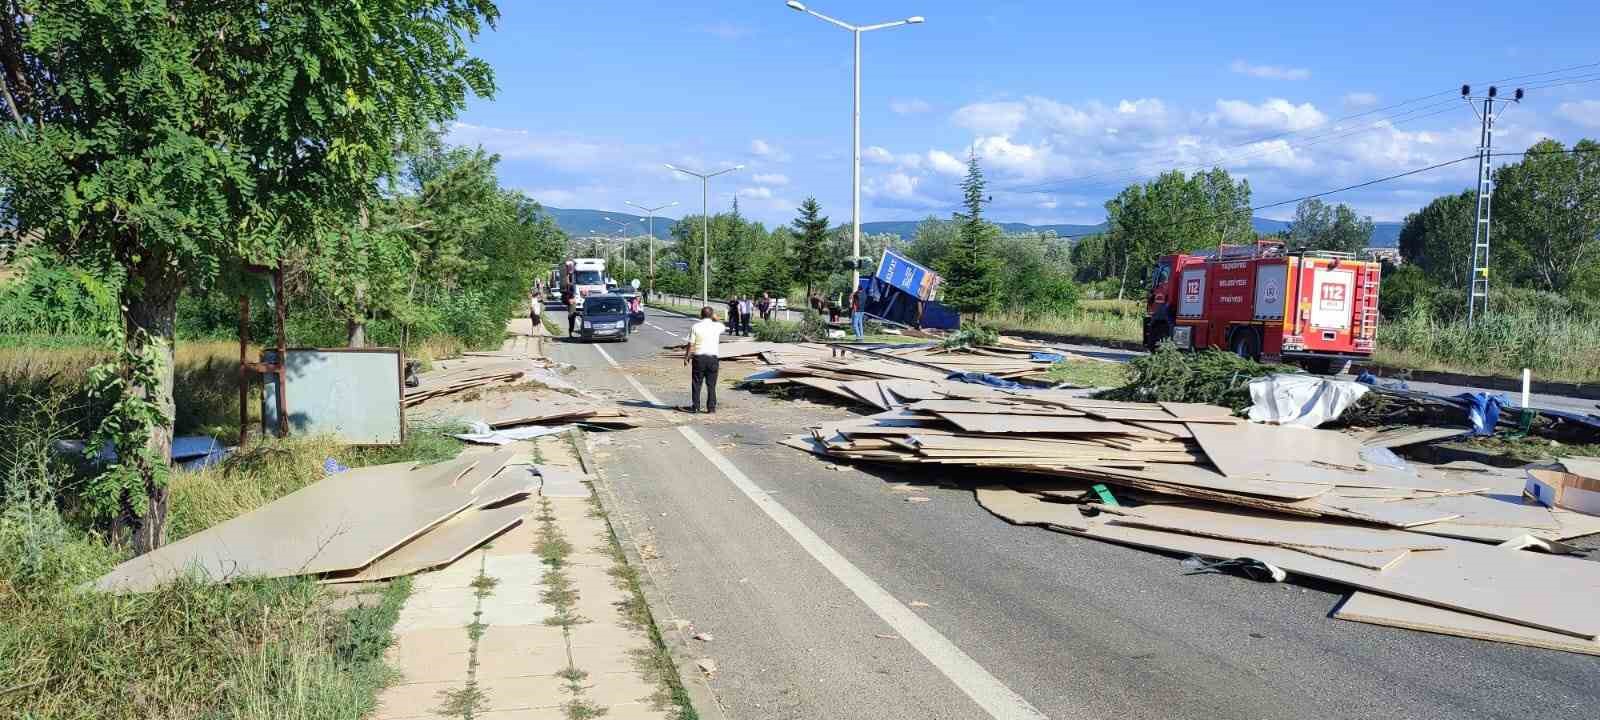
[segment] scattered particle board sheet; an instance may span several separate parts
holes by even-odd
[[[1267,481],[1247,478],[1233,478],[1199,465],[1165,464],[1152,464],[1137,472],[1124,472],[1116,474],[1163,483],[1223,492],[1245,494],[1262,498],[1291,501],[1306,500],[1319,497],[1330,489],[1325,486]]]
[[[1594,599],[1600,591],[1600,564],[1577,559],[1512,551],[1469,542],[1456,542],[1442,550],[1410,553],[1406,560],[1390,570],[1379,572],[1282,548],[1159,531],[1088,519],[1079,524],[1056,526],[1074,533],[1130,545],[1221,559],[1251,557],[1295,573],[1376,592],[1590,640],[1600,636],[1600,613],[1594,613]]]
[[[1192,507],[1177,505],[1154,505],[1131,509],[1115,522],[1150,528],[1259,544],[1354,551],[1413,550],[1441,550],[1453,544],[1446,540],[1397,530],[1367,527],[1324,520],[1267,515],[1246,510],[1221,507]]]
[[[540,492],[542,480],[531,465],[513,465],[506,467],[493,477],[486,480],[474,490],[475,494],[474,507],[482,509],[499,504],[516,497]]]
[[[1498,495],[1467,494],[1426,498],[1378,501],[1384,504],[1415,509],[1424,509],[1457,515],[1450,522],[1469,525],[1481,525],[1555,531],[1560,529],[1560,525],[1547,507],[1536,505],[1526,505],[1519,502],[1520,498],[1510,498]]]
[[[1263,425],[1254,423],[1218,424],[1189,422],[1187,427],[1215,466],[1225,474],[1234,477],[1249,477],[1303,482],[1302,477],[1288,476],[1291,472],[1299,476],[1307,465],[1320,465],[1326,468],[1361,469],[1370,467],[1360,456],[1361,443],[1347,434],[1332,431]]]
[[[1017,491],[1005,486],[985,486],[974,489],[975,495],[980,505],[993,514],[1013,524],[1022,525],[1055,525],[1081,522],[1083,516],[1077,505],[1043,501],[1030,494]]]
[[[339,472],[257,509],[120,564],[94,584],[98,590],[118,592],[149,592],[190,572],[203,582],[224,583],[247,577],[277,577],[345,571],[364,567],[394,548],[470,506],[472,494],[449,485],[472,465],[452,462],[413,469],[409,463],[368,467]]]
[[[519,523],[535,509],[533,503],[524,501],[492,509],[475,509],[462,512],[380,558],[368,566],[354,573],[335,576],[325,581],[338,583],[373,581],[403,576],[446,565]]]
[[[1600,458],[1577,456],[1570,456],[1562,459],[1561,463],[1569,473],[1586,477],[1600,479]]]
[[[1184,421],[1205,420],[1223,418],[1222,422],[1238,422],[1231,409],[1222,406],[1200,403],[1164,402],[1156,403],[1177,419]]]
[[[1161,433],[1131,426],[1118,422],[1079,417],[996,415],[972,413],[938,413],[939,417],[944,418],[965,432],[990,433],[1055,433],[1078,434],[1110,434],[1129,435],[1164,439],[1168,437]]]
[[[1363,444],[1369,447],[1394,448],[1417,444],[1432,442],[1468,434],[1471,430],[1464,428],[1403,427],[1379,432],[1362,439]]]
[[[536,465],[536,469],[542,480],[540,495],[546,497],[590,497],[590,491],[586,482],[588,476],[561,467],[549,465]]]
[[[917,402],[909,407],[912,411],[941,413],[945,412],[983,414],[1070,417],[1082,417],[1086,413],[1057,406],[1034,404],[1008,404],[958,399],[936,399]]]
[[[1600,655],[1600,641],[1579,639],[1567,635],[1367,592],[1359,591],[1351,593],[1332,615],[1338,619],[1434,633],[1592,655]]]

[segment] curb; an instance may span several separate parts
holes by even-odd
[[[628,563],[639,570],[637,574],[639,585],[652,621],[676,668],[680,682],[695,712],[705,720],[719,719],[727,720],[728,716],[693,659],[691,649],[681,629],[676,624],[665,628],[657,619],[661,617],[673,617],[670,605],[639,553],[635,542],[626,524],[612,521],[612,511],[621,512],[621,503],[610,483],[598,470],[598,466],[591,456],[581,430],[575,428],[569,432],[584,472],[592,477],[597,496],[607,509],[606,521],[623,551]]]
[[[1437,371],[1416,370],[1371,364],[1354,364],[1350,370],[1353,375],[1365,370],[1379,377],[1477,387],[1510,392],[1521,392],[1521,379],[1498,376],[1486,376]],[[1534,393],[1600,400],[1600,385],[1576,383],[1535,381],[1530,384],[1530,392]]]

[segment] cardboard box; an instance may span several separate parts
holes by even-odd
[[[1600,480],[1557,470],[1529,469],[1524,493],[1543,505],[1600,516]]]

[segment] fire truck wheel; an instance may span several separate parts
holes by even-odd
[[[1251,329],[1240,329],[1235,331],[1231,344],[1232,351],[1240,357],[1252,360],[1258,360],[1260,356],[1260,341],[1255,331]]]

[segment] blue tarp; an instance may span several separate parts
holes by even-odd
[[[1031,352],[1030,359],[1037,362],[1044,362],[1057,363],[1064,362],[1066,358],[1062,354],[1050,352]]]
[[[1501,407],[1509,405],[1509,401],[1502,395],[1492,395],[1482,392],[1476,393],[1462,393],[1455,397],[1467,403],[1468,418],[1474,435],[1481,436],[1492,435],[1499,419]]]
[[[977,372],[957,372],[949,375],[947,379],[974,384],[979,384],[1002,389],[1026,389],[1024,385],[989,374]]]

